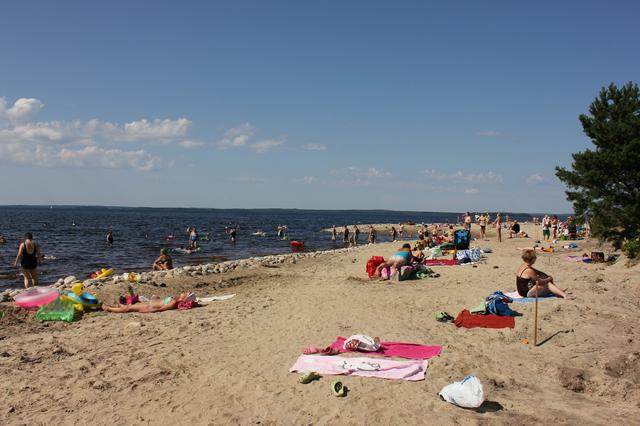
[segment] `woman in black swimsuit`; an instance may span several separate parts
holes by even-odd
[[[517,291],[521,297],[536,297],[536,282],[537,284],[538,297],[542,297],[553,294],[563,298],[568,298],[568,294],[556,286],[553,281],[553,277],[549,276],[543,272],[535,269],[531,266],[535,263],[537,257],[535,251],[530,249],[525,249],[522,255],[523,265],[517,270],[516,283]]]
[[[40,263],[41,257],[39,247],[33,240],[32,233],[26,233],[24,236],[24,241],[20,244],[14,265],[17,266],[19,261],[21,266],[24,279],[25,288],[28,288],[30,281],[34,286],[38,286],[38,279],[37,268]]]

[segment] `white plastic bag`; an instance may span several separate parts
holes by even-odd
[[[455,382],[444,387],[439,394],[444,400],[455,405],[466,408],[478,408],[484,401],[484,396],[482,384],[477,377],[469,375],[459,382]]]

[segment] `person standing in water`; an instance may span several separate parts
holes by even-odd
[[[229,233],[230,239],[233,244],[235,244],[237,239],[237,226],[235,226],[229,229]]]
[[[106,241],[108,246],[110,246],[113,244],[114,240],[113,236],[113,232],[112,230],[108,230],[106,237]]]
[[[376,239],[376,231],[375,229],[371,224],[369,228],[368,240],[369,244],[374,244]]]
[[[354,231],[353,229],[354,239],[354,245],[356,245],[358,244],[359,234],[360,236],[360,231],[357,225],[354,225]]]
[[[194,249],[196,249],[198,245],[198,239],[199,239],[197,231],[195,227],[192,227],[188,229],[189,235],[189,248]]]
[[[395,242],[397,238],[397,231],[395,227],[393,226],[391,226],[391,231],[390,231],[392,242]]]
[[[336,241],[337,237],[337,230],[335,225],[333,225],[331,231],[331,236],[332,241]]]
[[[402,241],[404,240],[404,224],[400,223],[399,222],[399,227],[398,231],[399,235],[399,240]]]
[[[349,243],[349,230],[347,226],[347,225],[344,226],[343,237],[343,242],[347,244]]]
[[[20,263],[24,279],[24,284],[25,288],[28,288],[30,283],[34,286],[38,286],[38,271],[37,269],[41,262],[41,258],[42,258],[39,246],[33,239],[32,233],[27,232],[24,236],[24,241],[19,246],[16,258],[13,266],[16,266]]]

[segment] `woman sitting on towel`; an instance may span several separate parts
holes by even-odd
[[[391,275],[402,266],[408,265],[410,263],[414,256],[411,249],[411,244],[406,243],[386,261],[377,266],[376,271],[376,275],[379,276],[382,269],[386,267],[391,267]],[[416,254],[420,255],[422,252]]]
[[[569,298],[568,294],[555,285],[553,277],[549,276],[543,272],[535,269],[531,266],[535,263],[537,257],[535,251],[531,249],[525,249],[522,254],[523,265],[517,270],[516,283],[517,291],[521,297],[536,297],[536,288],[537,290],[537,297],[544,297],[553,294],[563,298]]]
[[[129,305],[118,304],[114,306],[103,305],[102,309],[107,312],[120,313],[128,313],[132,312],[145,313],[151,313],[160,312],[177,309],[181,303],[189,302],[190,298],[195,300],[195,297],[188,293],[182,293],[176,298],[170,296],[163,299],[153,300],[146,302],[140,302]]]

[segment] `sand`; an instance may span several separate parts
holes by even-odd
[[[368,280],[363,267],[373,254],[389,256],[397,244],[389,243],[360,247],[356,250],[267,267],[247,268],[213,276],[170,278],[162,282],[167,287],[140,285],[139,293],[165,295],[191,289],[201,296],[236,294],[233,298],[188,311],[173,311],[157,314],[128,314],[88,315],[75,323],[41,323],[21,309],[1,304],[5,317],[0,320],[0,424],[370,424],[492,424],[638,424],[640,402],[640,285],[637,266],[629,269],[620,261],[613,265],[572,263],[562,260],[569,250],[539,255],[538,266],[576,296],[574,301],[550,300],[539,303],[540,338],[548,340],[540,346],[533,347],[533,304],[513,304],[519,313],[514,330],[461,329],[435,321],[434,314],[443,310],[453,314],[476,305],[494,290],[514,291],[514,273],[519,264],[519,247],[531,245],[532,239],[497,240],[489,233],[491,241],[476,243],[494,250],[483,263],[473,266],[434,267],[441,277],[395,283]],[[431,360],[425,382],[402,382],[371,378],[339,377],[350,390],[347,398],[334,398],[329,387],[334,377],[325,377],[306,385],[298,384],[298,375],[287,371],[308,344],[327,345],[337,336],[359,332],[389,340],[443,345],[443,354]],[[437,393],[443,386],[471,373],[483,382],[487,402],[478,410],[463,409],[439,400]],[[108,299],[123,291],[121,284],[98,289],[98,295]],[[589,252],[597,243],[580,241],[576,253]],[[534,227],[524,227],[534,236]]]

